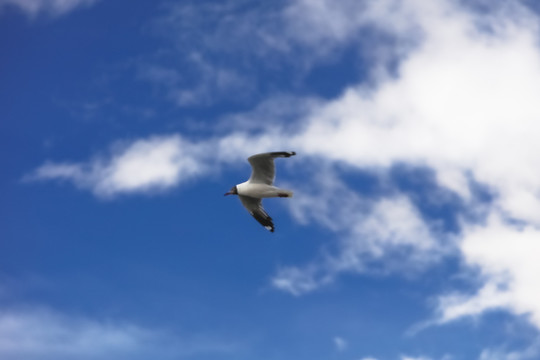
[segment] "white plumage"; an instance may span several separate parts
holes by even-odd
[[[277,188],[273,184],[275,177],[275,168],[274,159],[278,157],[290,157],[297,154],[294,152],[268,152],[254,155],[248,158],[252,168],[252,172],[250,177],[247,181],[232,187],[225,195],[238,195],[243,205],[253,217],[267,229],[273,233],[275,228],[272,219],[266,212],[262,206],[262,199],[272,197],[292,197],[294,193],[290,190]]]

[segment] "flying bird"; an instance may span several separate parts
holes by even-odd
[[[251,215],[270,232],[274,232],[275,228],[271,217],[267,214],[262,205],[262,199],[272,197],[293,197],[293,191],[278,188],[273,185],[275,177],[275,168],[274,159],[280,157],[288,158],[297,154],[294,152],[269,152],[254,155],[248,158],[252,168],[252,172],[250,177],[247,181],[232,187],[225,195],[237,195],[244,206]]]

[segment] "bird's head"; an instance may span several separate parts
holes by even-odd
[[[236,185],[232,187],[228,192],[224,194],[225,196],[230,195],[238,195],[237,185],[236,187]]]

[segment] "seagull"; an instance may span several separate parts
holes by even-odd
[[[274,158],[283,157],[287,158],[296,155],[296,152],[283,152],[271,152],[252,155],[248,160],[252,168],[252,172],[250,177],[247,181],[232,187],[225,195],[237,195],[244,206],[251,215],[270,232],[274,232],[275,228],[272,219],[266,212],[262,206],[262,199],[272,197],[292,197],[294,193],[290,190],[282,189],[273,186],[275,175],[275,169]]]

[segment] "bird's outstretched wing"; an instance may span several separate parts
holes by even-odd
[[[270,152],[268,153],[263,153],[254,155],[248,158],[248,160],[252,167],[252,171],[251,176],[248,181],[252,183],[260,183],[270,185],[272,185],[275,177],[275,171],[274,158],[279,157],[289,157],[297,154],[294,152]]]
[[[238,195],[243,205],[254,218],[268,230],[271,232],[274,232],[274,225],[272,219],[266,212],[262,206],[262,199],[252,198],[253,197]]]

